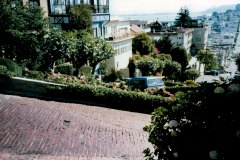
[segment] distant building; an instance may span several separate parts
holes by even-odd
[[[143,29],[147,29],[148,27],[148,22],[147,21],[133,20],[127,20],[130,22],[130,26],[135,25],[136,25],[141,28]]]
[[[169,23],[167,22],[160,22],[157,21],[150,23],[150,32],[153,33],[159,32],[163,32],[171,30],[170,26],[169,28]]]
[[[240,12],[240,4],[237,4],[236,6],[236,10]]]
[[[190,54],[190,52],[192,44],[192,36],[194,29],[188,28],[177,28],[173,31],[157,32],[149,32],[148,35],[154,40],[158,40],[162,38],[164,36],[169,36],[170,40],[171,40],[172,44],[179,45],[185,48],[188,54]]]
[[[125,70],[124,72],[125,76],[128,76],[128,69],[129,59],[132,58],[132,40],[133,36],[131,35],[130,26],[130,22],[128,21],[124,21],[116,20],[114,21],[109,21],[105,26],[106,36],[105,34],[105,39],[113,48],[116,54],[116,55],[108,60],[108,69]]]
[[[150,29],[151,33],[162,32],[163,26],[159,23],[161,22],[155,21],[157,22],[152,22],[150,25]]]
[[[228,59],[230,58],[231,54],[233,51],[233,46],[231,45],[226,44],[222,45],[218,44],[220,45],[207,46],[207,50],[208,48],[215,56],[217,60],[218,64],[219,65],[225,67],[227,66],[229,62]]]
[[[204,25],[199,25],[195,27],[194,28],[194,29],[192,37],[193,37],[192,40],[192,54],[194,55],[200,50],[205,50],[207,46],[208,39],[208,35],[209,31],[208,26]]]
[[[92,6],[93,8],[92,22],[93,21],[92,27],[94,35],[98,37],[104,37],[104,25],[110,20],[109,5],[109,0],[23,0],[24,3],[28,3],[27,2],[31,5],[37,5],[43,8],[44,11],[46,16],[49,17],[50,21],[51,24],[62,27],[63,26],[69,23],[70,19],[70,8],[75,5],[84,4],[88,4]]]
[[[130,26],[131,34],[134,36],[140,33],[146,32],[144,30],[138,26],[133,24],[133,25]]]

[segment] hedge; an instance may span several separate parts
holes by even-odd
[[[170,87],[166,87],[165,90],[171,92],[169,93],[174,94],[178,92],[181,92],[194,91],[196,90],[200,87],[196,86],[174,86]]]
[[[145,93],[143,93],[132,91],[126,91],[119,89],[113,89],[101,86],[94,86],[86,84],[83,84],[75,86],[59,87],[47,87],[49,90],[48,94],[51,96],[53,95],[59,98],[62,98],[67,100],[72,101],[76,100],[81,101],[93,102],[99,105],[111,108],[132,111],[146,113],[151,113],[155,110],[154,109],[160,107],[158,106],[170,107],[174,100],[173,98],[158,96],[153,95],[149,95]]]
[[[9,71],[8,71],[6,66],[0,65],[0,78],[7,79],[11,77],[12,77],[13,73]]]
[[[55,72],[58,73],[58,72],[62,74],[73,75],[74,70],[73,65],[63,64],[65,65],[60,65],[55,68]]]
[[[4,58],[0,57],[0,65],[2,65],[6,67],[8,71],[12,72],[17,76],[22,76],[22,68],[17,65],[14,61]]]

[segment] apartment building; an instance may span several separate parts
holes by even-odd
[[[104,25],[110,20],[109,5],[109,0],[23,0],[24,3],[28,3],[32,5],[37,5],[41,7],[42,7],[45,12],[45,15],[49,17],[51,24],[62,27],[64,25],[69,23],[70,14],[70,10],[71,6],[81,4],[88,4],[92,6],[93,6],[93,10],[92,21],[93,22],[92,27],[94,35],[98,37],[104,37]]]
[[[105,40],[112,46],[115,51],[116,55],[108,60],[108,67],[109,69],[113,68],[117,70],[125,70],[128,68],[129,60],[132,56],[132,41],[133,35],[132,37],[130,27],[130,23],[129,21],[125,21],[115,20],[113,21],[109,21],[105,26]],[[127,76],[128,75],[128,71],[125,71],[125,75]]]
[[[205,50],[207,46],[208,38],[209,30],[207,25],[202,25],[194,27],[194,30],[192,34],[192,54],[194,55],[200,50]]]
[[[171,40],[172,44],[179,45],[185,48],[188,54],[190,54],[192,43],[193,33],[194,29],[188,28],[177,28],[177,29],[170,31],[153,32],[149,32],[148,35],[154,40],[158,40],[164,37],[165,36],[169,36],[170,40]]]

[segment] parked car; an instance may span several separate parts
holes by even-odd
[[[156,88],[164,88],[165,86],[163,79],[159,77],[155,76],[145,76],[141,77],[137,77],[127,78],[126,81],[126,85],[130,88],[134,90],[135,89],[140,89],[140,90]]]
[[[207,71],[203,74],[208,75],[212,75],[216,76],[219,75],[219,70],[211,70]]]
[[[240,74],[236,74],[235,76],[234,74],[233,81],[234,82],[240,82]]]
[[[217,69],[218,72],[219,70],[219,74],[223,74],[227,73],[231,74],[231,72],[229,72],[223,69]]]

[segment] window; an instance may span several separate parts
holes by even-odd
[[[145,86],[145,80],[132,80],[131,82],[130,80],[130,85],[134,88],[140,88],[144,86]]]
[[[99,0],[99,5],[106,5],[107,4],[106,0]]]
[[[94,12],[95,13],[108,13],[109,11],[109,0],[92,0],[90,1],[92,6],[93,4],[95,9]]]
[[[89,4],[89,0],[84,0],[84,4]]]
[[[40,6],[40,4],[39,0],[29,0],[29,5],[36,6]]]
[[[54,14],[66,14],[66,11],[65,0],[50,0],[51,8],[51,13]]]

